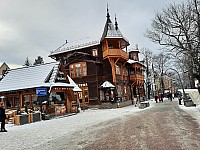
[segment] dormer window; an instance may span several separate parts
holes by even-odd
[[[92,55],[95,57],[99,56],[98,55],[98,50],[96,49],[92,49]]]
[[[136,54],[133,55],[133,60],[137,60]]]
[[[136,53],[131,53],[131,59],[137,61],[137,57]]]

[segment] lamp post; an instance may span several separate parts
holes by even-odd
[[[182,81],[180,75],[177,70],[176,70],[172,68],[168,68],[165,72],[169,71],[167,70],[172,70],[176,72],[178,75],[179,81],[181,85],[183,92],[183,96],[184,100],[186,100],[187,102],[188,99],[186,95]]]

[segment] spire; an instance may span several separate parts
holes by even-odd
[[[107,4],[107,16],[105,17],[110,18],[109,12],[108,3]]]
[[[116,15],[115,13],[115,29],[118,30],[118,25]]]
[[[124,38],[118,27],[117,19],[116,18],[116,14],[115,17],[115,24],[113,24],[110,18],[109,10],[108,5],[107,3],[107,17],[106,15],[107,19],[104,27],[103,35],[102,33],[101,41],[106,38],[122,38],[124,40],[125,44],[122,45],[129,45],[129,44],[128,40]]]

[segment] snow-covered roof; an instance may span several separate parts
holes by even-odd
[[[115,88],[115,86],[108,81],[106,81],[100,86],[103,88]]]
[[[73,91],[76,92],[82,92],[82,91],[74,81],[67,75],[69,81],[71,85],[74,85]]]
[[[98,45],[100,44],[100,40],[93,40],[95,39],[91,40],[88,36],[87,38],[84,38],[76,41],[68,42],[62,46],[55,50],[50,52],[50,56],[49,54],[50,57],[54,55],[59,54],[70,51],[77,50],[89,47]],[[97,37],[96,39],[98,39]]]
[[[198,89],[184,89],[185,94],[186,93],[189,93],[194,91],[198,91]],[[183,93],[183,89],[178,89],[179,92]]]
[[[126,62],[131,64],[135,63],[139,63],[139,61],[135,61],[135,60],[130,59]]]
[[[126,62],[130,64],[138,63],[142,65],[143,66],[145,65],[139,61],[135,61],[135,60],[130,59]]]
[[[10,70],[7,74],[0,82],[0,92],[13,91],[24,89],[27,89],[39,87],[51,87],[56,86],[75,87],[69,83],[55,83],[55,80],[51,78],[55,78],[58,71],[58,67],[59,63],[57,62],[51,62],[53,63],[48,63],[39,65],[24,67]]]

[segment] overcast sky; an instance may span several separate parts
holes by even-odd
[[[45,63],[53,61],[53,59],[49,58],[50,51],[53,51],[63,44],[64,44],[66,39],[70,42],[79,41],[82,45],[81,39],[88,39],[88,42],[100,39],[106,20],[106,14],[107,4],[108,2],[110,15],[113,23],[115,15],[116,14],[119,26],[119,28],[124,36],[130,43],[129,49],[134,48],[137,43],[140,49],[145,47],[153,51],[158,49],[158,46],[154,44],[145,37],[144,36],[145,31],[151,26],[151,20],[155,15],[156,11],[160,12],[164,7],[170,3],[179,3],[187,0],[0,0],[0,63],[5,62],[12,68],[23,65],[27,56],[33,63],[37,56],[42,56]]]

